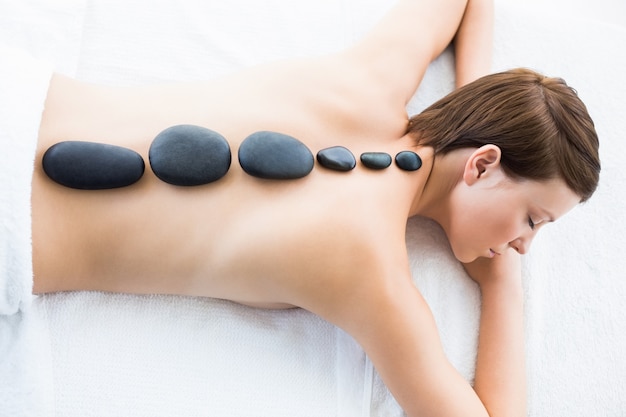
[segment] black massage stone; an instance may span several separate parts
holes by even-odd
[[[263,131],[250,134],[240,145],[238,155],[240,165],[246,173],[252,176],[264,179],[296,179],[304,177],[310,173],[314,165],[314,157],[308,147],[298,140],[290,136],[276,132]]]
[[[317,155],[317,160],[323,167],[334,170],[341,171],[349,171],[355,168],[356,164],[356,160],[351,151],[344,147],[340,146],[333,146],[335,147],[326,148],[319,151]]]
[[[420,157],[415,152],[409,151],[401,151],[396,155],[395,160],[397,166],[403,170],[408,171],[415,171],[419,169],[422,165],[422,161]]]
[[[387,168],[391,165],[392,159],[390,155],[386,153],[382,152],[368,152],[361,154],[360,159],[364,166],[371,169],[379,170]]]
[[[225,138],[217,132],[200,126],[190,125],[178,125],[167,128],[157,135],[150,146],[149,159],[152,170],[159,179],[170,184],[180,186],[196,186],[210,183],[221,178],[228,172],[231,162],[231,153],[229,145]]]
[[[95,190],[110,189],[128,186],[139,180],[144,173],[145,165],[142,157],[135,151],[122,147],[101,143],[77,141],[64,141],[51,146],[44,154],[42,164],[44,172],[54,181],[67,187],[84,190]]]

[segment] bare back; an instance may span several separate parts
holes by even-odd
[[[33,230],[36,291],[65,290],[90,290],[201,295],[269,307],[298,306],[314,307],[318,301],[355,285],[355,280],[387,276],[373,271],[392,268],[407,270],[404,242],[405,225],[415,194],[424,185],[429,167],[429,151],[419,151],[425,163],[421,171],[409,173],[393,166],[384,171],[372,171],[360,165],[350,173],[338,173],[317,165],[311,174],[300,180],[263,180],[246,175],[236,161],[238,145],[248,134],[265,129],[289,134],[303,141],[314,153],[329,146],[343,145],[357,155],[370,150],[392,154],[415,147],[412,139],[403,136],[407,116],[402,106],[382,108],[365,104],[382,102],[389,97],[364,97],[355,74],[337,74],[339,56],[314,64],[302,62],[240,74],[203,85],[201,114],[179,114],[176,102],[196,99],[194,92],[174,92],[167,86],[105,94],[121,95],[114,101],[130,103],[126,108],[107,107],[112,97],[89,91],[89,104],[80,111],[98,113],[96,133],[83,136],[79,125],[66,133],[42,130],[33,185]],[[123,189],[103,191],[76,191],[59,186],[46,177],[39,165],[42,153],[56,141],[72,139],[111,143],[135,149],[146,160],[150,142],[161,129],[180,123],[200,124],[224,134],[230,144],[234,159],[227,176],[212,184],[188,188],[177,187],[159,181],[149,169],[139,183]],[[159,108],[173,107],[166,113],[149,115],[154,110],[134,105],[134,101],[159,102]],[[241,103],[250,103],[242,112]],[[142,120],[152,120],[142,128]]]

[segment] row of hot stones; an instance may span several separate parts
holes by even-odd
[[[218,180],[228,173],[231,163],[231,151],[228,142],[221,134],[203,127],[192,125],[177,125],[166,129],[156,136],[149,149],[149,160],[152,171],[161,181],[178,186],[193,186],[207,184]],[[90,190],[110,189],[128,186],[136,182],[143,176],[145,164],[141,155],[130,149],[114,145],[80,141],[65,141],[53,145],[45,152],[42,162],[43,168],[48,177],[61,185],[75,189]],[[309,148],[296,138],[281,133],[264,131],[251,134],[241,144],[238,151],[238,159],[241,167],[248,174],[257,178],[286,180],[306,177],[314,168],[314,157]],[[341,146],[334,146],[319,151],[316,156],[318,163],[325,168],[342,172],[350,171],[356,167],[357,161],[351,151]],[[360,155],[360,161],[367,168],[377,170],[388,168],[392,163],[392,156],[383,152],[365,152]],[[419,155],[411,151],[401,151],[395,157],[395,163],[401,170],[416,171],[423,165]]]

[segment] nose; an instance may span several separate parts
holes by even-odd
[[[509,246],[513,248],[515,250],[520,254],[522,255],[526,254],[530,246],[531,240],[529,239],[525,239],[519,238],[509,243]]]

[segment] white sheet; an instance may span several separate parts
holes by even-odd
[[[71,293],[39,297],[28,320],[16,326],[14,343],[25,333],[38,344],[19,358],[11,357],[10,374],[0,376],[0,399],[20,414],[0,404],[0,416],[206,416],[220,415],[239,416],[398,416],[403,415],[358,346],[342,332],[305,311],[272,312],[249,309],[223,301],[180,297],[113,295],[96,293]],[[626,416],[625,309],[626,277],[621,245],[626,232],[622,218],[626,205],[622,159],[625,150],[621,136],[626,129],[623,113],[626,28],[579,18],[551,18],[535,10],[500,2],[496,12],[495,70],[524,65],[564,77],[577,88],[595,120],[600,135],[603,170],[601,185],[593,199],[541,233],[525,263],[530,416]],[[147,3],[136,0],[65,0],[56,2],[0,0],[0,37],[53,62],[60,71],[91,81],[119,84],[136,84],[167,80],[202,79],[267,60],[334,51],[350,43],[374,23],[390,5],[392,0],[256,1],[161,0]],[[452,257],[440,229],[430,222],[416,218],[408,223],[407,240],[415,280],[432,307],[450,360],[468,379],[473,377],[479,298],[478,291]],[[431,68],[410,109],[414,113],[445,93],[452,87],[452,56],[448,51]]]

